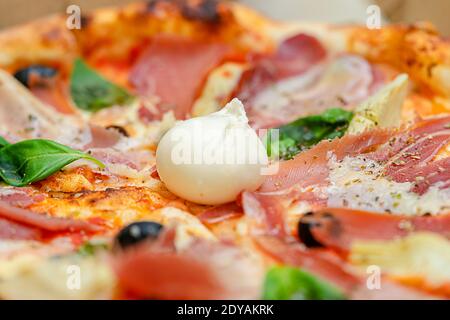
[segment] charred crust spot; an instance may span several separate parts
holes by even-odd
[[[88,15],[81,15],[80,24],[81,22],[81,28],[86,28],[91,24],[92,20],[92,16]]]
[[[156,12],[161,5],[161,7],[168,6],[180,11],[178,12],[185,18],[189,20],[215,24],[221,22],[221,17],[219,7],[219,1],[215,0],[151,0],[147,2],[146,10],[151,13]]]
[[[166,2],[170,2],[167,0],[149,0],[147,3],[146,7],[147,11],[151,13],[152,12],[156,11],[156,9],[159,3]]]
[[[433,73],[433,69],[437,66],[437,63],[430,63],[432,64],[428,65],[427,70],[427,74],[429,78],[431,78]]]
[[[219,23],[221,19],[218,8],[218,1],[214,0],[199,0],[197,1],[183,1],[181,8],[182,15],[187,19],[192,20],[196,20],[209,23]]]
[[[409,57],[406,61],[406,65],[409,67],[413,67],[415,63],[415,60],[410,58]]]

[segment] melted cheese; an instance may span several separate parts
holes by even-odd
[[[450,282],[450,249],[450,241],[439,235],[431,233],[418,233],[402,239],[391,241],[360,241],[355,243],[352,247],[350,257],[350,261],[354,264],[363,267],[374,265],[379,266],[383,272],[401,278],[418,278],[425,279],[432,286],[448,285]]]
[[[450,211],[450,189],[441,190],[438,186],[432,186],[423,196],[410,191],[413,185],[411,182],[399,183],[387,179],[381,175],[383,167],[376,162],[362,157],[351,158],[346,156],[342,161],[338,162],[331,158],[329,164],[331,170],[329,178],[330,184],[325,191],[328,197],[328,206],[333,207],[347,207],[369,211],[390,212],[399,214],[422,215],[426,213],[437,214]]]
[[[125,129],[131,138],[124,138],[119,141],[115,148],[122,151],[125,151],[135,147],[139,147],[151,145],[156,145],[164,133],[174,125],[176,120],[172,111],[165,113],[160,121],[153,121],[149,123],[145,123],[140,119],[139,110],[143,105],[150,109],[157,109],[156,105],[152,101],[136,100],[128,106],[118,106],[118,105],[103,109],[93,114],[85,112],[83,117],[92,124],[103,127],[114,126],[119,126]]]
[[[157,221],[166,226],[174,226],[176,230],[175,246],[180,250],[186,247],[196,238],[201,238],[216,241],[216,238],[212,232],[202,224],[198,218],[188,212],[172,207],[165,207],[165,208],[155,211],[145,216],[150,217],[153,221]]]
[[[112,271],[105,260],[98,257],[93,257],[83,258],[79,256],[71,256],[48,259],[43,259],[37,256],[31,255],[20,255],[11,259],[0,261],[0,297],[4,299],[100,299],[111,298],[115,284],[115,278]],[[76,276],[79,276],[79,288],[77,284]]]
[[[211,72],[208,78],[200,96],[196,101],[192,109],[192,114],[194,117],[206,115],[217,111],[227,102],[226,99],[228,99],[238,83],[243,72],[246,70],[247,66],[244,64],[229,62],[220,66]]]
[[[357,134],[375,127],[387,128],[392,127],[397,127],[401,124],[402,108],[407,93],[408,85],[408,77],[406,74],[402,74],[393,81],[382,88],[374,95],[370,97],[356,108],[354,117],[350,123],[347,133],[350,134]]]

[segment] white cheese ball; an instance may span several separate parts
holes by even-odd
[[[238,99],[234,99],[220,111],[203,117],[194,118],[179,122],[163,136],[158,146],[156,154],[157,171],[161,179],[171,192],[184,199],[201,204],[214,205],[226,203],[235,200],[239,193],[245,190],[252,191],[256,190],[264,181],[262,170],[268,163],[268,157],[263,144],[253,129],[249,126],[243,105]]]

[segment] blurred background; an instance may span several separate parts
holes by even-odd
[[[450,36],[450,0],[329,0],[236,0],[254,8],[273,18],[283,20],[301,20],[335,22],[354,22],[365,23],[367,15],[366,10],[369,5],[374,4],[379,5],[386,21],[399,22],[432,21],[444,35]],[[53,13],[64,12],[70,4],[79,4],[82,10],[88,10],[97,7],[122,4],[134,1],[132,0],[40,0],[36,1],[28,0],[0,0],[0,28],[21,23]]]

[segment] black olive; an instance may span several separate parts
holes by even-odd
[[[147,239],[156,239],[164,227],[159,223],[147,221],[142,221],[140,222],[135,222],[125,227],[117,234],[116,238],[116,242],[121,248],[125,248],[133,245]]]
[[[323,247],[323,245],[315,239],[311,231],[311,228],[315,227],[320,226],[320,223],[314,221],[313,212],[309,212],[305,214],[304,214],[300,220],[299,219],[298,228],[298,236],[300,239],[305,245],[306,246],[310,248]]]
[[[31,66],[18,70],[14,75],[15,78],[25,86],[29,88],[33,85],[30,80],[31,80],[30,76],[35,75],[37,80],[39,78],[38,85],[41,80],[43,84],[45,81],[52,78],[57,74],[57,70],[53,68],[47,66],[39,65],[31,65]]]

